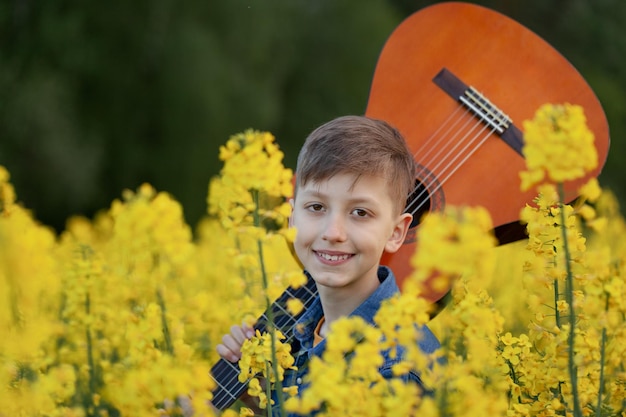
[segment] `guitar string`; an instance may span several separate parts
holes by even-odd
[[[449,114],[444,123],[440,124],[436,131],[428,138],[424,144],[413,156],[416,161],[424,161],[428,158],[434,159],[436,155],[430,157],[429,154],[438,150],[437,154],[441,153],[442,149],[441,143],[441,139],[439,139],[439,135],[445,126],[446,129],[442,137],[449,135],[451,130],[462,120],[462,117],[456,117],[458,112],[463,110],[463,106],[457,106],[454,111]],[[430,143],[437,139],[437,143],[431,145]],[[424,151],[424,153],[417,157],[419,152]],[[445,145],[449,145],[450,141],[446,141]]]
[[[416,201],[418,204],[410,211],[413,216],[428,202],[429,195],[435,193],[441,189],[451,177],[469,158],[490,136],[493,130],[483,136],[475,147],[462,158],[461,162],[455,165],[451,171],[447,173],[443,172],[438,175],[437,177],[433,177],[430,183],[425,183],[425,186],[416,197],[412,199],[410,205],[415,205]],[[479,134],[477,133],[466,146],[466,147],[479,138]],[[457,154],[454,158],[452,162],[460,157],[463,154]],[[487,128],[486,126],[481,129],[481,133],[485,131]],[[444,177],[440,174],[445,174]]]
[[[427,140],[423,146],[413,154],[414,160],[419,164],[416,170],[416,175],[418,174],[417,170],[421,168],[422,174],[427,174],[426,178],[419,178],[420,182],[417,183],[409,195],[413,199],[407,202],[407,208],[411,207],[417,201],[421,201],[424,191],[428,192],[433,184],[426,184],[425,181],[428,181],[438,166],[432,167],[433,161],[444,149],[450,145],[451,140],[445,139],[451,135],[456,136],[452,132],[463,119],[463,115],[457,117],[458,112],[463,110],[463,106],[457,106],[454,111],[450,113],[446,120],[439,127]],[[425,186],[418,195],[415,195],[420,186]],[[410,213],[413,214],[422,206],[418,205],[415,210]],[[440,150],[434,155],[429,155],[436,150]],[[444,127],[447,129],[442,133]]]
[[[215,374],[210,374],[218,385],[214,393],[218,391],[228,395],[222,395],[221,398],[216,399],[217,395],[214,396],[213,405],[219,408],[228,404],[229,399],[236,400],[245,388],[247,381],[244,383],[239,382],[238,377],[240,373],[239,367],[235,364],[225,360],[221,359],[216,366],[220,363],[225,364],[220,368],[226,368]],[[303,311],[307,311],[317,294],[313,289],[308,288],[309,282],[302,287],[305,293],[300,297],[293,295],[288,289],[284,292],[294,298],[305,299]],[[291,334],[297,321],[283,309],[277,301],[273,305],[286,312],[286,316],[293,322],[287,330],[287,334]],[[222,381],[226,372],[226,377],[232,377],[226,381]],[[261,318],[267,320],[266,314],[262,314]]]
[[[450,178],[453,175],[457,172],[460,167],[464,165],[467,161],[485,142],[491,135],[496,129],[489,130],[487,125],[484,125],[475,135],[468,144],[463,148],[464,152],[474,141],[478,140],[478,143],[468,152],[459,154],[454,158],[462,157],[461,162],[452,166],[452,169],[442,181],[435,187],[434,191],[438,191]],[[480,135],[483,135],[481,139]]]
[[[476,133],[467,142],[467,139],[474,131],[478,127],[482,125],[478,120],[472,128],[468,130],[460,140],[456,141],[453,147],[433,168],[436,172],[444,163],[445,165],[436,177],[433,176],[430,183],[426,183],[424,189],[421,190],[420,194],[413,199],[412,204],[419,200],[419,204],[412,210],[411,214],[415,214],[426,202],[428,198],[422,198],[429,191],[433,193],[437,192],[447,181],[467,160],[482,144],[489,135],[485,136],[470,152],[467,152],[468,147],[478,139],[480,134],[486,130],[486,125]],[[463,143],[465,144],[460,151],[454,154],[453,153]],[[458,130],[452,139],[455,139],[463,130]],[[469,123],[472,119],[468,119],[462,128],[466,128]],[[462,158],[460,163],[454,163],[460,158]],[[447,143],[453,142],[453,140],[447,140]]]
[[[436,155],[419,165],[426,166],[431,166],[434,159],[453,141],[472,120],[476,121],[473,127],[463,136],[462,141],[465,141],[476,127],[483,126],[463,147],[460,152],[452,156],[452,151],[459,147],[462,142],[457,142],[450,151],[431,168],[429,168],[429,173],[437,170],[444,162],[448,162],[442,172],[436,177],[433,174],[430,183],[423,183],[424,187],[417,196],[413,197],[408,203],[406,207],[410,207],[417,202],[418,204],[411,212],[413,215],[421,209],[428,200],[428,196],[424,196],[424,194],[433,194],[439,190],[449,179],[482,145],[496,129],[493,128],[480,139],[478,137],[488,129],[488,125],[484,124],[479,120],[478,121],[469,109],[464,112],[463,116],[469,116],[468,120],[454,134],[451,139],[446,137],[462,118],[458,118],[453,124],[447,124],[462,107],[458,106],[456,110],[452,112],[446,121],[427,141],[427,143],[433,140],[433,138],[439,134],[442,126],[448,125],[448,129],[444,135],[437,139],[437,146],[428,147],[425,155],[429,154],[431,149],[439,149]],[[458,158],[462,158],[460,163],[455,164],[451,172],[445,173]],[[472,143],[479,140],[475,147],[465,154],[463,154]],[[419,151],[413,154],[417,161],[424,160],[424,157],[417,158]],[[419,183],[413,190],[411,194],[412,196],[419,188]]]
[[[450,144],[451,140],[442,139],[451,135],[451,131],[463,120],[463,115],[457,117],[459,112],[463,110],[463,106],[456,106],[454,111],[450,113],[446,119],[426,141],[422,147],[413,155],[414,159],[423,167],[430,166],[432,162],[442,150]],[[424,183],[420,183],[415,186],[409,195],[414,197],[407,203],[406,208],[410,207],[418,200],[421,204],[410,213],[415,214],[427,200],[420,200],[425,192],[428,192],[432,184],[428,184],[417,196],[413,196],[419,188]],[[438,150],[437,155],[429,156],[431,152]],[[427,170],[431,173],[436,167],[432,167]],[[440,137],[441,131],[446,127],[445,131]],[[425,152],[422,154],[418,156],[419,152]],[[437,143],[431,144],[434,140]],[[444,145],[441,144],[443,140]]]
[[[459,140],[457,140],[459,135],[463,133],[464,129],[467,129],[472,120],[468,118],[465,122],[452,136],[447,138],[444,136],[439,142],[444,142],[445,145],[437,146],[438,152],[432,157],[430,161],[427,161],[428,166],[432,166],[434,171],[439,171],[440,166],[446,162],[448,157],[458,148],[469,135],[476,128],[477,124],[470,128],[464,136]],[[432,161],[437,159],[449,146],[453,147],[441,158],[437,160],[440,161],[433,165]],[[459,154],[447,162],[447,164],[443,170],[448,169],[451,164],[457,159]],[[463,119],[459,118],[450,128],[449,131]]]

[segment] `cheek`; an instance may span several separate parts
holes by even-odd
[[[293,247],[295,254],[300,261],[304,261],[306,258],[306,254],[308,253],[308,249],[311,245],[311,240],[309,239],[298,230],[296,237],[293,243]]]
[[[290,221],[290,227],[296,228],[296,236],[294,242],[294,246],[300,246],[304,245],[306,241],[310,239],[310,227],[306,228],[306,224],[300,224],[303,222],[298,222],[299,217],[292,215]]]

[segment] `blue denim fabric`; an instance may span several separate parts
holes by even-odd
[[[298,371],[286,371],[283,386],[286,387],[298,385],[300,394],[306,389],[305,377],[308,372],[308,364],[311,357],[316,356],[321,357],[325,349],[326,341],[322,341],[318,345],[313,346],[315,327],[324,314],[318,296],[311,306],[298,321],[299,326],[295,327],[292,353],[295,358],[295,365]],[[358,316],[374,326],[373,320],[383,301],[400,293],[393,272],[387,267],[381,265],[378,270],[378,277],[381,283],[374,293],[350,314],[350,316]],[[431,353],[440,347],[440,343],[428,327],[424,326],[422,330],[422,337],[419,343],[420,349],[426,353]],[[388,379],[393,377],[392,372],[392,366],[402,360],[402,352],[392,359],[388,351],[382,352],[384,360],[383,364],[380,368],[380,372],[383,377]],[[413,381],[421,385],[421,381],[418,374],[410,373],[403,378],[407,381]],[[298,417],[294,413],[288,417]]]

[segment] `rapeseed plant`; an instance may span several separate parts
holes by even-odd
[[[522,189],[537,185],[539,193],[534,206],[529,205],[522,210],[521,219],[526,222],[529,237],[527,247],[534,255],[524,264],[527,286],[548,291],[534,291],[527,301],[535,317],[530,321],[528,334],[501,339],[503,352],[510,372],[512,415],[622,415],[625,410],[623,358],[626,350],[613,348],[624,331],[623,291],[613,291],[612,283],[623,286],[621,271],[624,257],[623,245],[612,247],[612,239],[603,230],[608,222],[619,228],[623,221],[615,218],[615,212],[595,212],[591,206],[601,195],[597,180],[593,179],[579,190],[582,199],[577,206],[566,204],[563,182],[580,178],[597,166],[597,156],[593,143],[593,135],[587,128],[583,109],[576,105],[542,105],[533,119],[524,123],[526,144],[523,150],[527,160],[528,171],[522,173]],[[587,246],[587,236],[593,231],[593,248]],[[614,316],[613,327],[608,327],[607,316]],[[609,302],[617,295],[618,303]]]
[[[225,229],[230,232],[237,245],[236,258],[240,259],[238,271],[246,280],[246,288],[256,288],[265,310],[265,332],[262,336],[257,329],[256,336],[242,345],[242,356],[239,362],[241,382],[248,382],[248,394],[259,398],[260,406],[266,410],[270,416],[274,407],[284,415],[283,396],[279,395],[277,405],[271,398],[272,388],[283,393],[282,384],[284,369],[291,367],[295,361],[290,353],[290,345],[281,343],[284,337],[275,326],[276,316],[271,304],[289,286],[296,288],[305,283],[304,275],[289,251],[285,250],[282,257],[268,257],[266,253],[273,246],[283,244],[285,249],[293,242],[294,230],[289,230],[287,220],[291,209],[287,200],[292,194],[292,172],[282,166],[283,154],[274,142],[274,138],[270,133],[248,130],[243,133],[232,136],[220,150],[220,158],[224,163],[220,177],[212,182],[212,191],[209,195],[209,213],[216,215]],[[293,311],[301,308],[296,301],[289,300],[289,309]],[[262,375],[266,383],[264,390],[256,375]],[[242,406],[240,413],[245,416],[250,410]],[[247,320],[254,319],[248,315]]]

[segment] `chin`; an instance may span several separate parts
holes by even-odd
[[[313,273],[311,273],[312,276],[317,285],[322,285],[328,287],[342,287],[346,284],[345,280],[339,278],[327,273],[319,273],[316,275]]]

